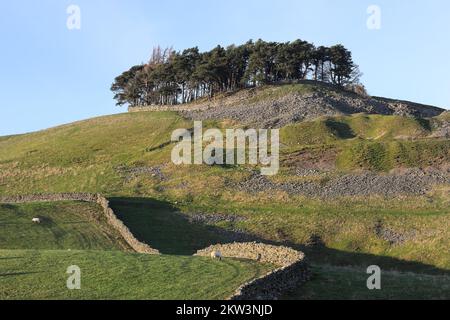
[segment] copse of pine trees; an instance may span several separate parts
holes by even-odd
[[[150,61],[146,64],[134,66],[116,78],[111,88],[114,93],[118,105],[138,106],[143,105],[170,105],[188,103],[204,97],[212,97],[217,93],[237,90],[245,88],[280,82],[291,82],[308,79],[330,83],[341,86],[357,83],[360,75],[357,65],[353,62],[351,52],[341,45],[337,45],[330,47],[316,47],[312,44],[301,40],[286,43],[268,42],[260,40],[255,42],[251,41],[239,46],[232,45],[226,48],[219,46],[208,52],[200,52],[197,47],[188,49],[181,52],[175,52],[172,48],[162,49],[158,47],[154,49]]]

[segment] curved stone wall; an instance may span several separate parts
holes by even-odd
[[[211,253],[215,251],[220,251],[223,257],[237,258],[254,260],[265,263],[271,263],[279,268],[259,278],[242,285],[229,300],[272,300],[280,298],[282,294],[288,290],[296,288],[299,283],[306,281],[309,277],[309,273],[304,253],[300,252],[288,247],[268,245],[260,243],[253,242],[249,243],[236,243],[220,245],[214,245],[199,251],[194,255],[199,256],[210,257]]]
[[[106,218],[108,223],[119,232],[124,239],[133,250],[139,253],[150,254],[160,254],[158,250],[152,248],[148,245],[139,241],[134,236],[125,224],[116,216],[114,212],[109,206],[109,201],[104,197],[98,194],[80,193],[62,193],[60,194],[48,194],[28,195],[24,195],[4,197],[0,197],[0,203],[6,203],[13,204],[18,203],[41,202],[72,201],[79,201],[97,203],[102,207],[102,211]]]

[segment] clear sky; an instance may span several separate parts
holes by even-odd
[[[95,116],[126,111],[116,107],[109,89],[114,77],[133,65],[146,61],[155,45],[172,46],[178,50],[195,46],[207,51],[217,45],[241,44],[248,40],[261,38],[268,41],[289,41],[299,38],[321,45],[343,44],[351,50],[364,75],[362,79],[370,94],[409,100],[450,108],[450,64],[448,57],[450,50],[450,1],[446,0],[210,0],[15,0],[1,0],[0,8],[0,135],[28,132]],[[67,29],[67,8],[73,4],[81,9],[81,30]],[[367,27],[368,14],[367,10],[370,5],[377,5],[381,10],[381,29],[372,30]]]

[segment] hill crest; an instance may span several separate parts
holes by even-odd
[[[409,116],[420,118],[430,118],[438,116],[447,110],[440,108],[407,101],[378,97],[362,96],[335,86],[311,81],[303,81],[297,84],[272,85],[259,88],[245,89],[236,92],[219,95],[211,99],[205,99],[183,105],[177,105],[130,107],[128,112],[153,111],[176,111],[191,120],[220,120],[229,119],[247,125],[269,128],[279,128],[294,123],[310,120],[324,116],[332,116],[349,115],[362,113],[369,114]]]

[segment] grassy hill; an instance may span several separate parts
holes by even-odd
[[[174,166],[170,160],[172,130],[192,127],[193,123],[174,112],[140,112],[101,117],[28,134],[0,138],[0,195],[65,192],[97,192],[109,197],[115,210],[136,236],[162,252],[179,259],[213,243],[228,241],[255,240],[289,245],[305,252],[314,265],[316,277],[305,294],[295,292],[294,297],[328,297],[322,290],[324,272],[330,268],[339,280],[332,282],[334,291],[346,290],[344,297],[372,298],[356,287],[354,292],[348,285],[365,278],[364,268],[376,263],[386,271],[395,287],[384,296],[409,297],[406,290],[402,293],[400,286],[425,288],[415,293],[417,298],[450,297],[447,284],[450,267],[449,185],[444,178],[450,163],[450,139],[432,137],[448,120],[447,113],[431,119],[374,114],[330,115],[289,124],[281,128],[282,159],[280,172],[276,177],[252,180],[255,166]],[[93,222],[80,212],[97,209],[85,204],[69,203],[8,207],[0,207],[0,228],[7,230],[8,240],[0,231],[0,249],[117,249],[105,233],[101,222]],[[264,89],[250,98],[246,92],[237,104],[253,104],[292,95],[316,94],[315,88],[299,85]],[[53,224],[47,233],[40,231],[39,226],[28,225],[31,216],[43,213],[48,214]],[[237,120],[211,119],[204,122],[204,127],[242,127]],[[67,224],[59,216],[63,211],[76,218],[80,225]],[[315,195],[325,190],[333,190],[338,195],[321,198]],[[433,279],[444,284],[435,290],[424,282]],[[414,282],[405,282],[407,272],[415,273]],[[358,192],[341,195],[338,191],[352,188]],[[308,194],[294,191],[310,189],[312,183],[316,186]],[[369,186],[382,180],[375,193]],[[435,181],[425,188],[421,184],[428,179]],[[20,223],[27,223],[22,234],[18,229]],[[410,168],[420,168],[418,172],[408,173]],[[393,190],[392,194],[381,192],[386,189]],[[432,166],[431,174],[424,170]],[[363,175],[369,169],[373,175]],[[336,296],[330,291],[329,298]]]
[[[133,165],[152,158],[151,152],[145,151],[164,143],[171,137],[166,135],[175,129],[188,124],[173,113],[161,113],[156,115],[146,114],[125,114],[94,119],[30,134],[12,137],[1,142],[0,150],[0,192],[5,193],[49,192],[67,190],[84,190],[88,192],[111,192],[122,189],[122,182],[116,167],[123,165]]]
[[[212,168],[204,166],[195,166],[186,171],[182,168],[170,166],[170,154],[171,150],[170,137],[174,129],[192,127],[192,122],[185,120],[174,112],[143,112],[102,117],[25,135],[13,136],[0,141],[0,194],[20,194],[34,192],[66,192],[70,191],[97,192],[112,195],[153,195],[152,189],[157,187],[148,174],[144,182],[134,183],[132,174],[127,174],[126,170],[152,166],[165,165],[170,173],[181,177],[186,172],[192,178],[199,175],[205,180],[214,174],[214,179],[221,179],[230,173],[226,168]],[[284,159],[290,159],[299,151],[317,152],[320,157],[324,148],[333,153],[332,165],[342,170],[371,169],[386,171],[394,168],[444,164],[449,157],[450,143],[448,139],[426,139],[427,134],[432,132],[423,121],[395,116],[368,116],[358,115],[354,116],[321,119],[289,126],[282,129],[281,140]],[[204,127],[226,126],[227,122],[208,121]],[[288,171],[289,165],[284,162],[282,168]]]

